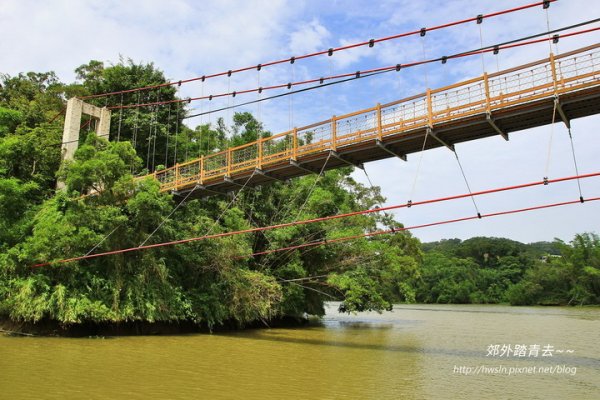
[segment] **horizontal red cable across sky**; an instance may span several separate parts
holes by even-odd
[[[474,17],[439,25],[385,37],[329,49],[307,54],[274,61],[267,62],[256,65],[225,71],[208,75],[160,84],[131,89],[98,94],[80,97],[83,99],[88,99],[135,92],[176,85],[223,76],[230,76],[236,73],[252,70],[260,70],[264,67],[280,64],[327,54],[331,55],[337,52],[353,48],[365,46],[372,46],[376,43],[392,40],[400,38],[424,33],[462,24],[475,21],[479,23],[485,19],[552,3],[557,0],[548,0],[529,4],[492,13],[479,15]]]
[[[372,73],[396,70],[399,65],[403,68],[407,68],[437,62],[443,58],[436,58],[401,64],[394,65],[346,73],[300,81],[268,86],[204,96],[180,99],[133,104],[108,107],[110,109],[126,109],[131,108],[164,105],[178,103],[187,103],[200,100],[211,100],[215,98],[225,97],[277,89],[287,88],[289,89],[294,86],[304,85],[317,82],[321,83],[331,80],[346,78],[353,76],[367,75]],[[451,55],[444,57],[448,60],[476,55],[501,50],[524,46],[554,40],[554,37],[531,40],[494,47],[494,45],[484,49]],[[559,35],[560,38],[567,38],[600,30],[599,27]]]
[[[242,256],[235,257],[235,259],[241,259],[255,256],[271,254],[277,252],[288,251],[317,246],[331,244],[364,238],[371,237],[398,232],[454,223],[472,220],[513,214],[574,204],[581,203],[580,199],[575,200],[553,203],[535,206],[492,213],[477,215],[454,219],[435,222],[407,227],[401,227],[392,229],[375,231],[362,234],[337,238],[305,243],[298,245],[291,246],[257,252]],[[594,197],[584,200],[588,202],[600,200],[600,197]]]
[[[33,265],[33,268],[48,266],[54,264],[65,263],[137,251],[148,249],[187,243],[195,241],[226,237],[230,236],[264,231],[292,226],[302,225],[354,216],[386,211],[414,206],[422,205],[453,200],[464,198],[520,189],[524,188],[574,180],[600,176],[600,172],[591,173],[539,181],[522,184],[457,195],[414,202],[384,207],[370,209],[324,217],[279,224],[263,227],[259,227],[242,230],[209,235],[161,243],[116,250],[64,259],[51,262],[46,262]]]

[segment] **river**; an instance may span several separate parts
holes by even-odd
[[[263,329],[229,333],[92,339],[21,337],[0,337],[0,399],[459,399],[515,399],[520,398],[559,399],[600,399],[600,308],[524,307],[461,305],[399,305],[391,312],[381,314],[369,313],[352,316],[338,314],[335,305],[330,303],[327,316],[307,327],[288,329]]]

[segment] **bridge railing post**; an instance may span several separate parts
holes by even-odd
[[[382,132],[382,117],[381,104],[377,102],[376,109],[376,119],[377,135],[380,141],[381,140],[382,140],[383,133]]]
[[[175,189],[177,190],[179,186],[180,178],[180,168],[179,164],[175,164]]]
[[[331,120],[331,141],[330,148],[335,151],[337,147],[337,120],[335,115],[334,115]]]
[[[201,155],[199,163],[199,182],[201,186],[203,184],[204,172],[204,155]]]
[[[486,107],[486,111],[488,114],[491,113],[491,103],[489,85],[489,81],[487,72],[484,72],[483,76],[485,95]]]
[[[232,150],[230,147],[226,152],[226,175],[229,176],[230,176],[231,171],[232,157]]]
[[[203,185],[205,173],[205,157],[206,156],[202,155],[200,161],[200,184]]]
[[[260,169],[262,169],[263,161],[263,146],[264,138],[260,137],[262,138],[259,138],[257,143],[258,147],[257,152],[257,160],[256,167]]]
[[[555,58],[553,53],[551,52],[549,56],[549,61],[551,69],[554,93],[556,96],[558,89],[558,82],[556,70]]]
[[[292,151],[292,155],[294,160],[297,160],[298,146],[298,130],[295,126],[295,128],[293,128],[292,143],[292,147],[293,147]]]
[[[433,128],[433,110],[432,101],[431,90],[427,87],[426,94],[427,111],[428,119],[428,123],[430,128]]]

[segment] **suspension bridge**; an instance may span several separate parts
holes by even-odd
[[[599,177],[600,172],[579,174],[571,134],[571,120],[600,113],[600,42],[592,45],[561,54],[550,53],[546,58],[493,73],[484,72],[480,76],[440,88],[430,89],[410,97],[337,116],[184,162],[134,178],[139,180],[151,178],[159,181],[161,192],[170,192],[181,198],[179,203],[143,243],[136,247],[93,253],[100,243],[84,255],[33,265],[38,267],[197,241],[270,230],[293,225],[300,225],[464,198],[472,198],[477,214],[455,219],[367,232],[353,236],[313,241],[238,256],[243,258],[334,243],[438,225],[545,209],[579,203],[600,201],[600,197],[583,197],[580,186],[578,199],[481,214],[474,200],[476,196],[554,183]],[[322,175],[324,171],[345,166],[364,168],[364,163],[394,157],[406,160],[408,155],[444,146],[454,153],[456,144],[494,136],[507,140],[513,132],[555,123],[561,121],[569,128],[576,175],[550,179],[472,192],[457,155],[457,159],[468,189],[468,193],[352,212],[308,220],[295,221],[237,231],[213,234],[161,243],[146,244],[149,239],[187,199],[232,194],[248,187],[255,187],[310,174]],[[99,136],[110,136],[110,110],[106,107],[99,109],[81,101],[85,99],[121,95],[121,105],[109,109],[162,106],[255,92],[293,87],[318,82],[320,85],[296,91],[301,92],[409,67],[475,55],[544,42],[558,43],[559,39],[598,31],[599,27],[558,35],[563,31],[600,21],[597,19],[511,41],[453,55],[309,80],[184,99],[151,102],[132,104],[123,105],[123,95],[201,80],[215,78],[289,62],[322,55],[332,56],[336,52],[412,35],[425,36],[426,32],[475,21],[479,25],[484,19],[539,6],[547,9],[553,0],[549,0],[450,23],[309,54],[200,77],[108,93],[96,94],[69,101],[77,106],[75,114],[67,112],[63,149],[72,155],[77,145],[81,113],[99,117]],[[240,104],[247,104],[284,96],[280,94],[264,99]],[[206,114],[232,108],[226,107]]]
[[[553,123],[557,115],[568,127],[571,120],[600,113],[600,43],[556,56],[552,54],[547,58],[499,72],[488,74],[389,103],[382,104],[294,129],[213,154],[194,159],[151,174],[160,183],[161,191],[172,191],[179,195],[187,195],[193,190],[192,198],[234,192],[245,186],[256,186],[349,165],[361,168],[363,163],[391,157],[406,159],[408,154],[443,146],[453,150],[455,144],[496,135],[508,140],[509,133]]]

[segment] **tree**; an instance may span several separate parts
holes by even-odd
[[[130,59],[121,59],[118,63],[107,67],[102,61],[93,60],[76,68],[77,78],[81,81],[78,91],[80,96],[108,93],[149,86],[161,86],[154,89],[88,99],[87,101],[100,107],[117,107],[130,104],[140,104],[179,100],[176,95],[177,90],[175,85],[165,85],[167,81],[162,71],[156,68],[153,63],[136,63]],[[182,125],[182,120],[185,115],[184,105],[178,102],[165,106],[149,106],[112,110],[110,140],[131,141],[142,162],[138,165],[152,171],[159,165],[171,166],[175,161],[174,155],[175,133],[178,128],[182,130],[180,137],[184,137],[190,130]],[[184,152],[180,151],[176,161],[183,161]]]
[[[122,189],[117,183],[125,184],[132,179],[131,174],[127,172],[138,168],[141,163],[141,159],[137,155],[129,142],[122,142],[110,143],[105,139],[99,138],[93,134],[89,134],[83,145],[76,151],[73,161],[65,162],[59,174],[66,184],[69,191],[75,191],[80,194],[105,192],[103,198],[115,188]]]
[[[386,238],[359,240],[351,246],[339,244],[255,257],[244,255],[322,238],[333,238],[377,229],[378,224],[399,225],[388,215],[357,216],[350,221],[337,220],[215,240],[194,242],[185,246],[165,247],[54,266],[30,273],[29,266],[38,262],[83,254],[198,236],[209,232],[216,233],[370,208],[383,201],[378,189],[366,188],[349,177],[351,169],[334,170],[319,177],[308,177],[240,194],[235,204],[223,199],[192,200],[174,212],[177,203],[170,194],[160,192],[158,183],[151,179],[133,180],[131,173],[143,164],[129,142],[109,142],[90,133],[76,152],[73,161],[64,164],[59,174],[67,185],[67,192],[59,193],[31,210],[30,222],[21,241],[15,240],[0,257],[0,311],[19,321],[53,320],[67,325],[81,322],[190,321],[211,327],[229,323],[241,325],[282,316],[300,317],[307,313],[323,315],[323,302],[333,297],[342,301],[341,311],[386,310],[396,301],[414,301],[415,294],[409,283],[418,274],[417,259],[420,255],[418,241],[405,232]],[[253,140],[259,135],[268,135],[249,114],[236,115],[231,137],[225,136],[223,127],[205,125],[178,137],[180,149],[199,150],[201,141],[191,133],[206,135],[206,153],[214,152],[217,146],[232,146],[236,141]],[[96,64],[83,71],[93,85],[101,85],[104,71]],[[23,169],[15,155],[13,164],[5,164],[13,176]],[[6,191],[13,200],[18,197],[15,187],[7,184]],[[308,278],[303,284],[293,284],[289,279]],[[27,197],[34,190],[33,186],[19,195]],[[310,278],[323,275],[329,279]]]

